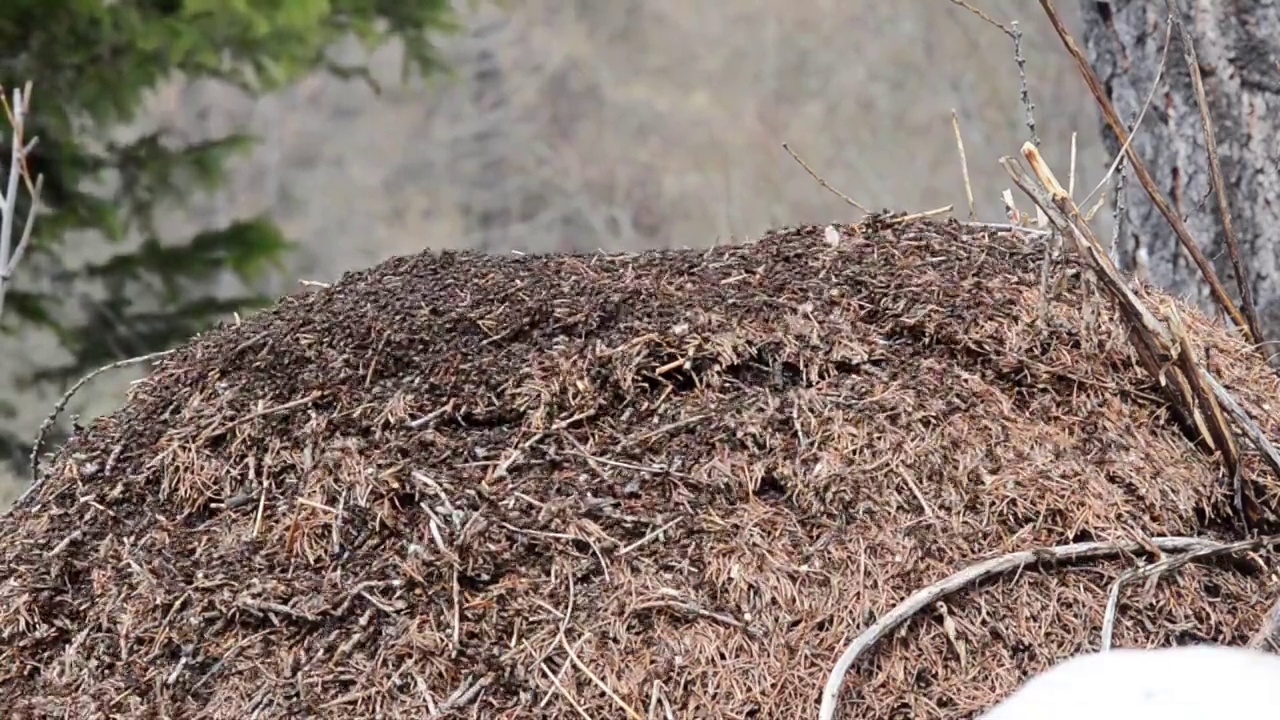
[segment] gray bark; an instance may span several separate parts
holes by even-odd
[[[1280,340],[1280,3],[1276,0],[1178,0],[1183,21],[1193,38],[1215,132],[1234,227],[1241,247],[1245,271],[1267,340]],[[1239,299],[1210,177],[1203,127],[1177,28],[1173,29],[1164,72],[1132,145],[1177,213],[1178,212],[1234,297]],[[1083,1],[1084,45],[1097,74],[1123,121],[1130,122],[1141,110],[1156,78],[1164,45],[1167,5],[1163,0]],[[1151,281],[1209,310],[1213,303],[1200,273],[1133,175],[1126,179],[1117,255],[1124,269],[1148,275]],[[1111,158],[1120,150],[1114,134],[1103,126],[1104,143]]]

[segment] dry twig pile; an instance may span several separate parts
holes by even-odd
[[[829,242],[820,226],[782,230],[749,245],[625,256],[510,258],[428,254],[394,260],[200,338],[163,360],[123,409],[82,431],[51,463],[44,480],[0,525],[0,687],[14,717],[145,717],[807,718],[815,715],[824,680],[849,639],[904,598],[983,557],[1071,542],[1104,541],[1151,549],[1156,535],[1237,539],[1230,478],[1192,436],[1132,349],[1127,328],[1109,307],[1090,323],[1080,282],[1071,280],[1040,315],[1042,244],[1034,238],[949,222],[873,219]],[[1056,573],[1033,565],[941,598],[862,658],[846,679],[842,704],[862,718],[970,716],[1054,660],[1098,645],[1109,589],[1136,557],[1113,552]],[[1142,646],[1203,639],[1240,644],[1259,628],[1278,587],[1260,554],[1121,588],[1114,642]],[[1279,383],[1249,346],[1184,306],[1181,320],[1215,375],[1268,434],[1280,432]],[[1275,517],[1277,482],[1244,447],[1238,463],[1263,517]],[[1135,296],[1165,315],[1176,301],[1140,287]]]

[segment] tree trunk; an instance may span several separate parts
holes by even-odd
[[[1280,340],[1280,7],[1276,2],[1253,0],[1178,0],[1183,22],[1193,38],[1216,136],[1225,188],[1245,271],[1267,340]],[[1203,127],[1178,31],[1174,27],[1163,74],[1132,145],[1148,167],[1159,188],[1180,215],[1234,297],[1240,301],[1210,175]],[[1166,32],[1167,3],[1160,0],[1085,1],[1083,5],[1085,50],[1122,120],[1130,123],[1140,113],[1159,70]],[[1132,174],[1126,179],[1117,255],[1122,268],[1147,275],[1153,282],[1210,310],[1213,301],[1196,267]],[[1104,125],[1104,143],[1112,159],[1120,148],[1114,136]]]

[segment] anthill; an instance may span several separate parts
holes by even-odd
[[[449,253],[402,257],[198,338],[163,361],[118,412],[97,421],[57,454],[39,488],[0,522],[0,690],[13,717],[156,717],[813,718],[826,675],[849,639],[909,594],[983,557],[1075,541],[1139,542],[1162,536],[1224,537],[1231,524],[1230,484],[1214,459],[1188,441],[1109,310],[1090,322],[1087,295],[1072,281],[1039,314],[1041,243],[1024,235],[925,221],[843,228],[834,247],[818,226],[780,230],[751,244],[638,254],[501,258]],[[842,695],[847,717],[970,717],[1055,660],[1097,646],[1109,588],[1134,558],[1114,557],[1045,573],[1035,566],[953,594],[919,614],[852,669]],[[1123,589],[1114,639],[1118,646],[1240,640],[1258,627],[1277,583],[1248,567],[1196,567]],[[1276,378],[1230,333],[1183,306],[1181,312],[1218,375],[1270,433],[1280,430]],[[1244,468],[1274,509],[1273,488],[1250,459]],[[1156,309],[1176,302],[1142,289]]]

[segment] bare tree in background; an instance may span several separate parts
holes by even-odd
[[[1177,0],[1183,23],[1192,36],[1214,128],[1231,216],[1261,324],[1268,339],[1280,338],[1280,5],[1274,2],[1241,2],[1225,0]],[[1204,130],[1178,30],[1173,31],[1162,78],[1132,143],[1156,180],[1233,293],[1236,285],[1209,169]],[[1121,119],[1131,120],[1141,111],[1160,71],[1169,3],[1150,0],[1083,1],[1084,46]],[[1153,282],[1209,308],[1210,296],[1195,267],[1141,187],[1132,181],[1126,184],[1118,254],[1121,264],[1129,270],[1145,270]],[[1120,150],[1114,135],[1104,129],[1104,143],[1112,157]]]

